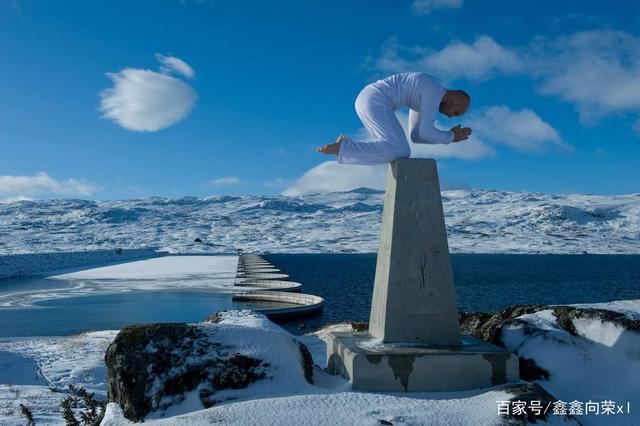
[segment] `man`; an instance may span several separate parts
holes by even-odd
[[[394,112],[398,108],[406,106],[410,109],[409,118],[409,131],[412,143],[447,144],[466,140],[471,134],[471,128],[456,126],[447,131],[443,131],[434,127],[436,114],[440,112],[450,118],[462,115],[467,111],[470,103],[470,96],[462,90],[447,90],[433,77],[425,73],[402,73],[391,76],[368,85],[360,92],[355,103],[356,112],[373,139],[357,141],[341,134],[334,143],[318,148],[320,153],[336,155],[338,164],[374,164],[387,163],[399,158],[409,157],[411,153],[404,131]]]

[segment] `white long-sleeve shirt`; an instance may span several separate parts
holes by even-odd
[[[410,157],[411,151],[405,133],[394,112],[398,108],[406,106],[410,109],[408,128],[411,141],[415,143],[448,144],[453,142],[454,132],[438,130],[434,125],[439,106],[446,89],[434,78],[424,73],[402,73],[393,75],[365,86],[358,96],[355,103],[356,112],[371,136],[370,140],[354,140],[348,137],[343,140],[337,158],[338,163],[364,165],[386,163],[399,158]]]
[[[452,143],[454,136],[453,132],[440,130],[435,127],[435,118],[439,111],[439,106],[446,89],[440,82],[430,75],[425,73],[412,72],[396,74],[373,83],[391,98],[394,108],[399,108],[405,106],[409,108],[409,117],[408,130],[412,142],[416,143],[439,144],[447,144]]]

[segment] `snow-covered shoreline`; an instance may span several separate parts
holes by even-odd
[[[237,391],[225,390],[224,395],[232,399],[205,409],[196,398],[186,397],[166,412],[153,412],[144,424],[169,424],[202,425],[220,422],[227,424],[285,425],[298,424],[328,425],[343,424],[457,424],[461,425],[508,424],[498,413],[498,402],[518,398],[502,387],[461,392],[401,394],[354,392],[342,378],[329,375],[320,369],[326,362],[326,332],[351,329],[351,324],[339,324],[294,338],[305,344],[314,359],[313,384],[308,384],[296,369],[287,366],[300,363],[296,350],[285,350],[270,344],[278,335],[286,340],[294,337],[261,315],[245,311],[229,311],[218,324],[195,325],[207,328],[229,345],[271,363],[273,376],[263,383],[257,382]],[[515,315],[500,327],[500,339],[506,347],[528,362],[527,370],[539,375],[528,379],[550,392],[556,401],[601,404],[612,400],[624,410],[613,415],[584,414],[575,416],[583,425],[635,425],[640,419],[636,388],[640,375],[640,358],[636,355],[639,342],[640,300],[622,300],[605,303],[530,307],[531,313]],[[118,332],[114,330],[88,333],[69,337],[0,339],[0,364],[6,372],[0,385],[0,425],[21,423],[18,407],[20,403],[32,407],[38,424],[64,424],[58,409],[60,400],[67,395],[63,388],[69,384],[81,385],[103,398],[106,394],[104,352]],[[103,425],[131,425],[117,404],[109,404]],[[541,424],[576,424],[572,418],[559,414],[552,414]],[[553,307],[560,307],[562,312],[576,314],[560,317]],[[506,319],[506,311],[493,313]],[[7,374],[14,378],[14,383],[7,383]]]
[[[239,249],[262,252],[331,253],[350,252],[369,253],[377,251],[379,226],[382,215],[383,192],[360,187],[352,191],[294,197],[278,196],[229,196],[165,198],[157,197],[112,201],[65,200],[22,201],[0,204],[0,254],[7,254],[150,247],[175,253],[232,253]],[[511,192],[475,189],[441,191],[451,253],[557,253],[640,254],[640,194],[614,195],[552,194],[525,192]]]

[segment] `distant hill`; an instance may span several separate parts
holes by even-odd
[[[160,197],[114,201],[61,200],[21,201],[0,204],[0,254],[121,248],[155,247],[174,252],[230,252],[238,249],[277,252],[377,252],[378,234],[382,213],[383,191],[367,188],[358,188],[350,191],[292,197],[280,196],[232,196],[164,198]],[[471,189],[442,191],[450,252],[517,253],[640,253],[640,194],[614,196],[568,195]]]

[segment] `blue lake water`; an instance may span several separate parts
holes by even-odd
[[[459,309],[465,311],[489,311],[501,309],[517,304],[556,304],[589,303],[640,298],[640,255],[522,255],[500,254],[451,254],[451,260]],[[300,323],[315,325],[339,322],[345,320],[368,321],[376,264],[376,254],[271,254],[262,256],[275,266],[290,275],[290,280],[303,283],[302,292],[324,297],[326,302],[323,315],[301,321],[293,321],[282,325],[294,331]]]
[[[640,298],[640,255],[523,255],[455,254],[451,256],[459,309],[484,311],[500,309],[516,304],[542,304],[587,303]],[[229,292],[205,291],[200,289],[130,291],[96,295],[84,295],[36,301],[29,307],[0,308],[0,337],[66,335],[83,331],[120,328],[126,324],[146,322],[197,322],[222,309],[247,307],[246,304],[233,304]],[[302,292],[323,296],[326,302],[324,312],[318,316],[284,323],[285,328],[298,333],[298,324],[319,325],[347,320],[368,321],[376,260],[376,254],[270,254],[263,257],[290,276],[290,280],[303,283]],[[21,291],[51,291],[51,280],[36,278],[0,281],[0,294]],[[60,289],[75,284],[59,280],[56,284]]]
[[[94,330],[117,329],[132,323],[161,322],[199,322],[221,309],[251,307],[245,303],[234,303],[231,297],[237,262],[237,256],[167,256],[82,270],[77,268],[51,277],[37,276],[4,280],[0,280],[0,337],[65,335]]]
[[[128,324],[135,323],[164,322],[197,322],[203,320],[216,311],[234,307],[229,294],[193,292],[148,291],[54,299],[36,303],[32,308],[10,308],[0,309],[0,337],[19,336],[43,336],[68,335],[86,331],[113,329],[119,329]]]

